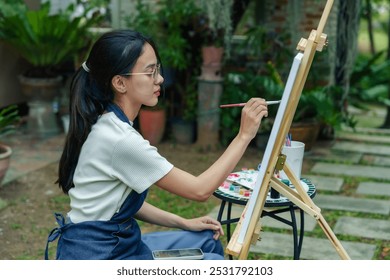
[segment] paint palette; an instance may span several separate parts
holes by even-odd
[[[251,195],[257,179],[258,171],[254,170],[242,170],[242,171],[231,173],[223,183],[219,187],[215,192],[216,196],[222,199],[230,199],[237,203],[244,204],[248,201]],[[266,200],[266,205],[271,206],[271,205],[275,206],[277,205],[281,206],[290,204],[290,200],[282,195],[278,198],[271,198],[269,191]],[[315,188],[308,179],[301,179],[301,182],[304,189],[310,197],[313,197],[315,193]],[[294,185],[290,184],[290,188],[295,189]]]
[[[228,176],[225,182],[228,182],[233,183],[236,185],[238,185],[250,190],[253,190],[255,184],[257,179],[258,173],[259,172],[253,169],[248,169],[247,171],[246,169],[241,171],[232,173]]]

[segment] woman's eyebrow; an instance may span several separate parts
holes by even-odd
[[[152,64],[148,64],[145,68],[146,69],[153,68],[157,66],[159,64],[157,63],[150,63]]]

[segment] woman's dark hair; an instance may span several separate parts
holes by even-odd
[[[130,72],[143,52],[143,48],[146,43],[150,44],[154,50],[159,61],[160,60],[156,46],[152,40],[138,32],[127,30],[115,30],[107,33],[101,36],[95,43],[92,48],[84,67],[80,67],[75,74],[72,80],[70,88],[70,124],[64,148],[59,164],[59,177],[57,183],[66,195],[73,186],[73,177],[78,160],[81,148],[91,130],[92,125],[95,124],[98,118],[105,110],[108,104],[112,102],[114,98],[114,92],[111,85],[112,78],[116,75]]]

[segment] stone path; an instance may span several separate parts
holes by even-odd
[[[8,142],[13,148],[13,154],[9,169],[7,172],[3,182],[5,184],[32,171],[43,167],[50,163],[57,162],[61,156],[64,139],[64,135],[62,134],[46,139],[37,139],[18,131],[20,134],[15,137],[9,137]]]
[[[303,177],[309,178],[317,188],[317,194],[313,200],[316,205],[324,211],[335,211],[338,217],[332,228],[344,248],[352,259],[370,260],[378,258],[378,252],[382,249],[380,244],[390,240],[390,134],[389,130],[358,129],[357,132],[345,131],[337,133],[336,139],[330,148],[321,147],[321,144],[315,146],[311,152],[304,157],[315,162],[312,167]],[[261,234],[261,241],[251,248],[251,252],[255,252],[292,258],[293,252],[292,234],[288,231],[287,233],[280,233],[280,229],[292,229],[288,226],[271,218],[267,217],[262,219],[264,230]],[[314,238],[312,232],[319,229],[319,226],[314,218],[305,213],[305,235],[300,259],[324,260],[341,259],[327,238]],[[242,207],[233,207],[232,216],[237,218],[242,212]],[[210,214],[216,217],[218,207]],[[284,213],[283,217],[289,220],[289,214]],[[349,241],[351,240],[364,240],[362,241]]]

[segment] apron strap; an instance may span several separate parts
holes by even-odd
[[[53,229],[50,233],[48,237],[45,252],[45,260],[47,260],[49,259],[48,255],[49,243],[54,241],[61,235],[62,231],[62,229],[65,225],[65,219],[63,215],[59,213],[55,213],[54,215],[59,226],[59,227]]]
[[[113,103],[109,103],[107,106],[106,110],[109,112],[114,112],[117,117],[122,121],[127,123],[132,126],[132,122],[130,122],[128,118],[122,110],[117,104]]]

